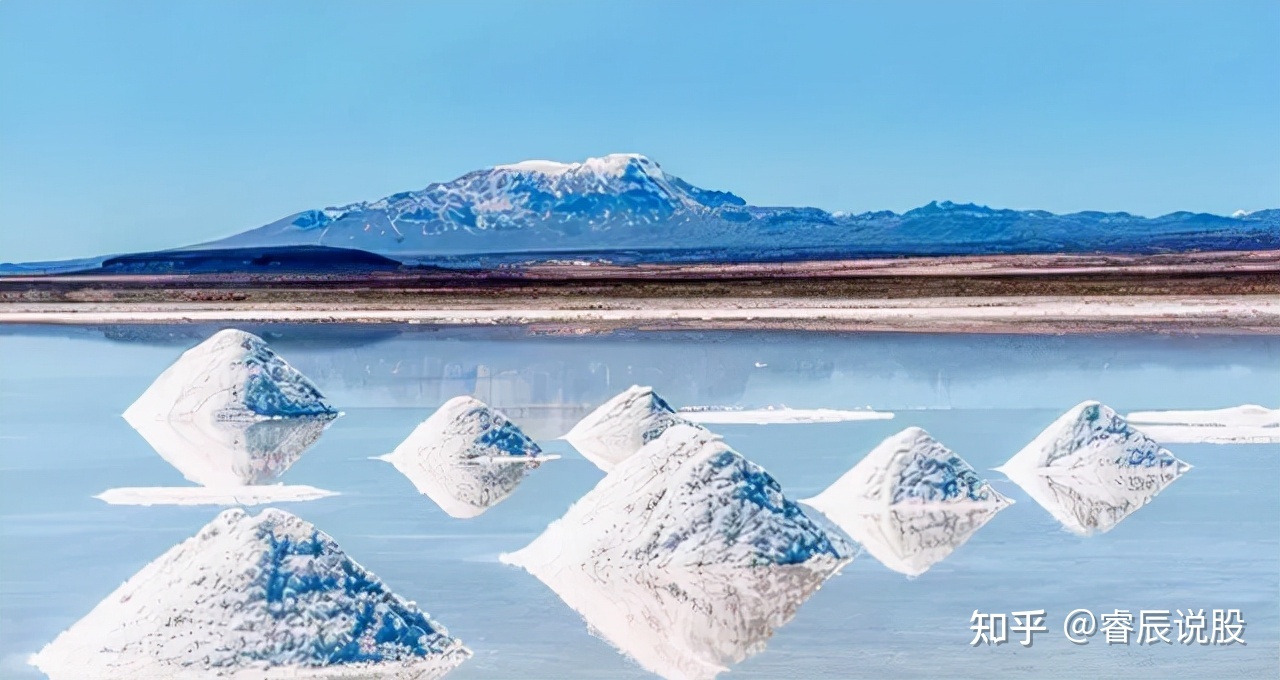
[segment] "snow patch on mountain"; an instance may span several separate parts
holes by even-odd
[[[545,160],[529,160],[516,163],[493,166],[493,170],[520,173],[534,173],[557,177],[568,175],[577,175],[593,177],[601,179],[615,179],[623,176],[634,165],[647,175],[665,178],[665,174],[653,161],[642,155],[633,153],[616,153],[597,158],[590,158],[582,162],[568,163]]]
[[[32,658],[32,663],[55,680],[96,678],[206,678],[212,676],[246,678],[299,677],[438,678],[468,658],[471,652],[413,604],[390,592],[382,582],[344,554],[331,537],[290,513],[271,508],[254,517],[238,509],[225,511],[194,536],[151,562]]]
[[[539,446],[504,415],[474,398],[461,396],[449,400],[423,422],[391,453],[379,458],[391,463],[412,482],[417,490],[427,496],[451,516],[457,518],[475,517],[510,496],[528,472],[544,462],[559,457],[543,455]]]
[[[670,427],[690,424],[650,387],[632,386],[591,412],[562,437],[586,458],[606,472],[610,471],[622,461],[634,454],[645,445],[661,436]]]
[[[1030,443],[997,470],[1008,476],[1070,531],[1085,536],[1108,531],[1149,502],[1191,468],[1151,438],[1135,428],[1112,409],[1095,401],[1085,401],[1063,414]]]

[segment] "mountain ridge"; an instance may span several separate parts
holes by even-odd
[[[804,250],[811,257],[1080,252],[1161,252],[1195,250],[1247,250],[1280,248],[1280,210],[1273,209],[1226,216],[1181,211],[1151,218],[1120,212],[1085,211],[1060,215],[1040,210],[999,209],[977,204],[935,201],[900,214],[889,211],[846,213],[808,207],[754,206],[732,192],[699,188],[663,170],[655,161],[638,154],[614,154],[577,163],[530,161],[473,171],[453,180],[371,201],[299,212],[258,228],[199,246],[321,245],[359,249],[401,259],[532,252],[584,252],[654,248],[666,251],[722,249],[726,260],[738,260]]]
[[[482,268],[568,260],[621,263],[768,262],[905,257],[1107,253],[1140,255],[1182,252],[1280,250],[1280,209],[1237,211],[1231,216],[1182,211],[1149,218],[1125,212],[1084,211],[1061,214],[938,200],[906,211],[832,212],[812,207],[754,206],[732,192],[701,188],[665,171],[656,161],[639,154],[613,154],[576,163],[528,161],[471,171],[455,179],[373,200],[298,212],[256,228],[213,241],[168,250],[54,262],[0,265],[0,273],[40,275],[103,268],[143,272],[155,269],[200,270],[204,258],[217,270],[312,268],[322,272],[333,266],[357,270],[394,268],[394,264]],[[237,258],[268,261],[236,263]]]

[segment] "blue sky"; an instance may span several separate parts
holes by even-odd
[[[671,172],[703,187],[730,190],[760,205],[812,205],[832,210],[908,209],[936,198],[1059,212],[1092,209],[1158,214],[1180,209],[1221,213],[1280,205],[1280,2],[1086,2],[527,2],[80,2],[2,0],[0,15],[0,262],[51,259],[184,245],[252,228],[298,210],[374,198],[448,179],[479,167],[531,158],[573,160],[615,152],[645,152]]]

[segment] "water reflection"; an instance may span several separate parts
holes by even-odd
[[[293,465],[320,437],[332,422],[333,418],[294,418],[285,420],[251,421],[223,421],[199,419],[183,420],[142,420],[133,417],[129,422],[163,459],[177,469],[189,481],[206,487],[271,484]]]
[[[592,631],[647,670],[667,679],[709,679],[729,670],[731,666],[763,650],[776,629],[793,619],[800,605],[812,595],[830,575],[824,570],[801,565],[750,567],[719,565],[678,568],[622,567],[596,562],[534,567],[530,570],[585,621]]]
[[[768,388],[798,383],[819,392],[838,387],[854,399],[835,406],[872,404],[879,408],[940,408],[1047,407],[1057,403],[1061,389],[1046,390],[1040,381],[1048,374],[1070,383],[1070,394],[1125,393],[1127,402],[1145,407],[1186,408],[1192,404],[1172,397],[1161,380],[1149,380],[1151,367],[1202,378],[1201,393],[1270,404],[1280,344],[1273,335],[1194,336],[1138,334],[1070,335],[1016,335],[897,333],[842,334],[726,331],[620,331],[552,336],[538,327],[442,327],[426,325],[269,323],[244,325],[288,353],[294,365],[326,386],[347,407],[382,405],[413,406],[436,405],[457,395],[471,395],[526,422],[515,410],[527,406],[599,404],[630,384],[653,385],[674,403],[762,406],[772,403]],[[218,330],[216,323],[192,323],[179,325],[12,327],[24,335],[103,336],[128,342],[191,345]],[[1242,382],[1228,374],[1207,371],[1251,367],[1257,378]],[[973,389],[992,380],[994,370],[1003,378],[998,391]],[[534,435],[540,438],[560,436],[564,431]],[[832,406],[817,401],[792,406]]]
[[[529,471],[558,456],[542,454],[540,447],[503,414],[470,397],[456,397],[443,405],[390,454],[380,458],[391,463],[412,482],[419,492],[427,496],[453,518],[468,518],[478,516],[511,495]]]
[[[1190,466],[1131,425],[1109,407],[1090,400],[1080,404],[1063,415],[999,469],[1049,512],[1069,531],[1085,536],[1109,531],[1146,504],[1188,470]]]
[[[768,473],[728,447],[717,435],[690,425],[677,423],[624,460],[525,549],[502,556],[503,562],[521,566],[547,585],[597,633],[644,668],[666,678],[710,678],[763,649],[774,629],[790,621],[800,605],[849,560],[855,549],[838,536],[830,535],[783,494],[779,485]]]
[[[419,595],[464,636],[483,635],[485,664],[475,674],[508,677],[610,676],[581,634],[584,622],[640,664],[669,677],[708,677],[769,646],[768,655],[729,675],[822,676],[845,644],[860,644],[906,664],[899,674],[928,676],[931,651],[955,642],[946,612],[972,611],[974,592],[1030,587],[1052,610],[1069,611],[1082,594],[1092,601],[1123,600],[1122,584],[1078,578],[1123,558],[1136,570],[1206,597],[1223,577],[1248,589],[1275,582],[1266,550],[1271,523],[1181,522],[1216,507],[1220,519],[1269,507],[1256,475],[1262,451],[1227,450],[1250,464],[1222,467],[1166,499],[1169,522],[1131,522],[1103,542],[1066,540],[1035,528],[1052,520],[1030,502],[990,522],[995,512],[979,503],[891,503],[865,506],[843,527],[880,561],[904,574],[929,573],[914,582],[877,570],[831,583],[786,640],[770,641],[771,632],[789,621],[830,574],[821,554],[790,565],[770,560],[782,549],[749,550],[715,537],[749,530],[731,517],[751,510],[730,478],[707,473],[677,477],[655,466],[663,495],[609,486],[617,500],[597,505],[643,515],[690,482],[706,494],[685,496],[670,518],[599,520],[558,529],[564,554],[529,555],[534,578],[483,564],[484,557],[520,547],[531,524],[541,529],[602,475],[580,461],[555,467],[515,491],[530,472],[526,462],[437,456],[422,464],[428,481],[405,482],[389,467],[356,458],[391,450],[438,402],[430,401],[457,388],[500,410],[533,437],[527,422],[555,420],[548,433],[572,422],[645,374],[671,406],[738,398],[729,378],[702,368],[720,361],[724,370],[749,376],[743,403],[850,406],[929,403],[927,390],[897,391],[920,366],[874,384],[855,356],[868,340],[834,335],[767,342],[755,339],[669,343],[663,338],[441,342],[424,333],[379,345],[314,347],[304,338],[276,348],[305,370],[331,368],[319,385],[335,403],[387,407],[403,394],[418,411],[360,409],[329,434],[336,456],[311,448],[329,421],[323,418],[181,420],[171,411],[137,428],[153,444],[163,436],[187,441],[176,456],[159,453],[199,484],[261,486],[302,474],[350,495],[324,502],[325,527],[363,551],[379,574]],[[105,506],[78,509],[67,502],[84,478],[117,463],[97,452],[140,442],[128,431],[94,431],[91,401],[114,414],[137,393],[99,377],[77,403],[62,393],[73,371],[8,386],[8,394],[34,387],[31,409],[11,415],[3,433],[38,440],[43,431],[20,424],[37,406],[67,430],[46,443],[77,450],[21,467],[10,512],[13,575],[4,617],[17,623],[8,653],[26,655],[82,614],[144,561],[118,548],[193,519],[190,511],[121,512]],[[1060,413],[1079,391],[1104,393],[1129,408],[1213,405],[1219,397],[1202,395],[1199,383],[1227,380],[1197,369],[1198,353],[1220,363],[1228,360],[1196,344],[1183,364],[1157,363],[1152,381],[1135,380],[1135,358],[1125,373],[1007,370],[998,351],[973,365],[970,379],[936,380],[961,405],[993,408],[897,412],[897,420],[934,430],[981,471],[1002,461],[1051,420],[1032,408],[1003,408],[1021,398],[1007,388],[1035,384],[1032,407],[1052,403]],[[823,489],[849,467],[893,429],[892,422],[724,428],[791,488]],[[1092,482],[1060,473],[1033,477],[1045,490],[1029,492],[1077,530],[1096,532],[1146,500],[1137,497],[1120,508],[1112,488],[1127,481],[1118,466]],[[169,350],[81,344],[96,361],[142,363],[147,379],[176,355],[154,360]],[[1239,351],[1230,360],[1250,364],[1231,379],[1256,392],[1273,377],[1266,353]],[[435,480],[443,487],[433,497],[455,517],[472,516],[511,494],[526,494],[471,524],[452,520],[415,492]],[[1020,661],[950,659],[954,673],[976,676],[991,662],[1004,674]],[[1054,588],[1034,590],[1041,564],[1077,564]],[[832,357],[836,371],[827,378],[818,362],[779,370],[788,354]],[[543,582],[573,609],[549,612]],[[951,340],[930,338],[928,345],[941,361]],[[576,546],[582,532],[616,539]],[[111,578],[106,587],[83,568],[86,563]],[[1064,363],[1051,351],[1034,357],[1048,366]],[[285,472],[308,449],[316,458]],[[1178,555],[1209,555],[1182,566]],[[987,533],[949,556],[979,529]],[[850,607],[881,614],[851,618]],[[617,457],[622,469],[638,448]],[[228,468],[199,458],[237,461]],[[643,448],[647,426],[633,431]],[[874,659],[860,672],[876,675]]]
[[[884,440],[851,469],[816,497],[802,501],[818,510],[848,534],[886,567],[909,576],[919,576],[947,557],[1012,501],[998,493],[965,461],[920,428],[914,426]]]

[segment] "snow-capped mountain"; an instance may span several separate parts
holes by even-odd
[[[1085,536],[1108,531],[1149,502],[1191,468],[1150,437],[1135,428],[1112,409],[1095,401],[1086,401],[1069,410],[997,470],[1008,476],[1070,531]]]
[[[469,264],[556,258],[576,254],[619,261],[762,260],[798,257],[847,257],[892,254],[936,255],[1053,252],[1144,252],[1280,248],[1280,210],[1262,210],[1230,217],[1183,212],[1150,218],[1121,213],[1082,212],[1064,215],[938,201],[902,214],[885,211],[854,214],[828,212],[817,208],[752,206],[732,193],[699,188],[662,169],[655,161],[639,154],[614,154],[577,163],[530,161],[478,170],[449,181],[371,201],[299,212],[267,225],[199,247],[227,248],[319,245],[368,251],[407,261],[433,261]]]
[[[471,652],[414,604],[389,591],[380,580],[349,558],[328,535],[290,513],[271,508],[254,517],[238,509],[223,512],[192,538],[172,548],[138,572],[32,658],[31,662],[55,680],[234,677],[239,678],[379,678],[400,680],[438,678],[471,656]]]
[[[875,558],[889,568],[909,576],[918,576],[955,551],[1001,510],[1013,503],[985,482],[969,464],[922,429],[914,426],[885,439],[857,464],[817,496],[801,501],[822,513],[866,549]]]
[[[681,418],[671,406],[651,388],[634,385],[609,400],[580,420],[563,438],[586,458],[606,472],[675,425],[689,424],[687,420]]]
[[[469,518],[477,516],[510,496],[528,472],[544,462],[559,457],[543,455],[539,446],[504,415],[474,398],[461,396],[449,400],[423,422],[391,453],[379,458],[391,463],[412,482],[419,492],[427,496],[453,518]]]
[[[664,172],[655,162],[638,154],[615,154],[571,164],[531,160],[472,172],[450,182],[433,184],[420,191],[401,192],[376,201],[306,211],[209,246],[326,245],[386,253],[453,254],[595,247],[603,245],[651,246],[654,229],[715,218],[723,207],[743,208],[746,202],[730,193],[702,190]]]
[[[728,447],[718,436],[689,424],[676,424],[622,462],[529,545],[500,559],[525,569],[549,586],[600,635],[647,669],[667,678],[710,678],[763,647],[775,628],[791,620],[800,604],[850,559],[855,549],[837,535],[829,534],[784,494],[776,481],[764,470]]]

